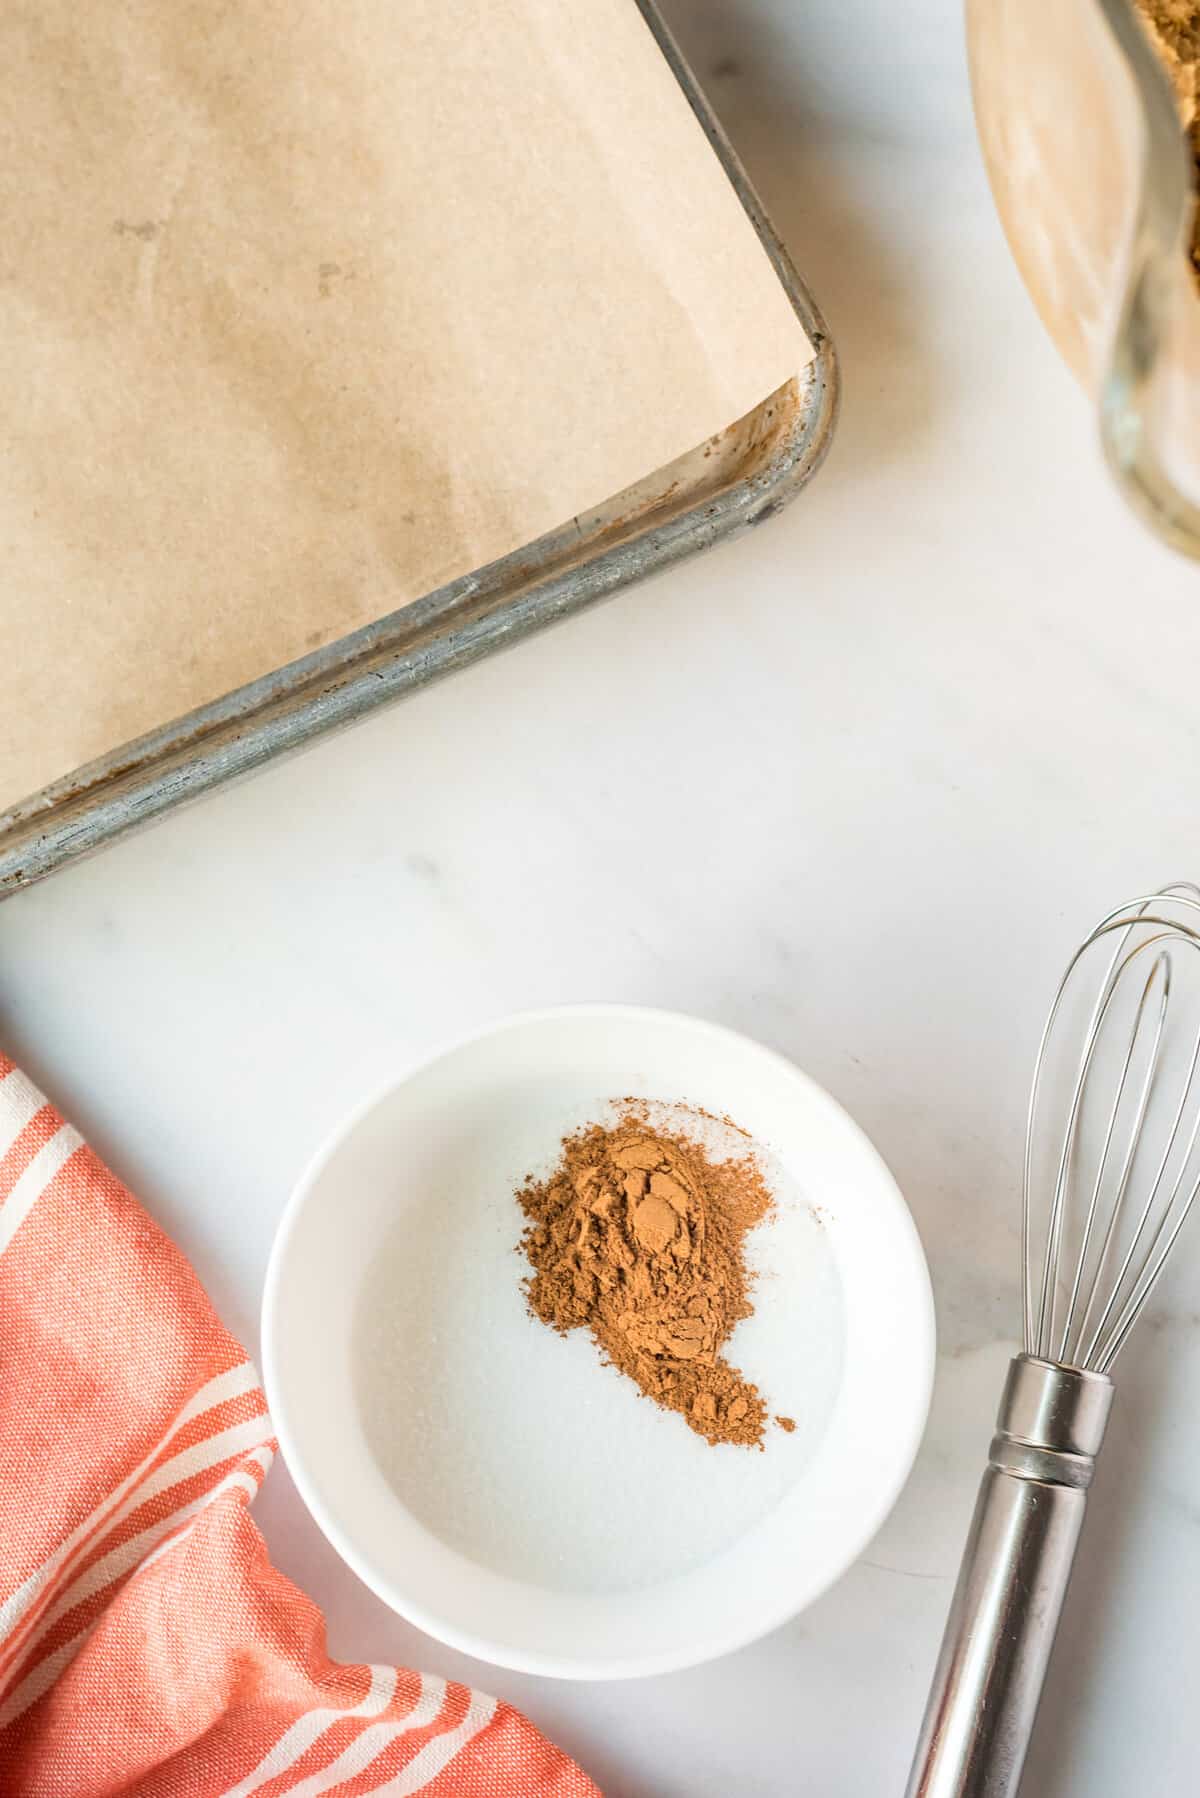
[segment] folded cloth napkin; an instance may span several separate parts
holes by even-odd
[[[262,1388],[243,1348],[225,1331],[187,1262],[140,1206],[23,1075],[0,1056],[0,1793],[9,1798],[304,1798],[425,1793],[440,1798],[600,1798],[592,1782],[513,1708],[453,1682],[393,1667],[336,1664],[327,1657],[322,1616],[310,1600],[272,1567],[247,1509],[269,1468],[274,1446]]]

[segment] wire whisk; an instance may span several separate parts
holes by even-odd
[[[1200,1093],[1195,1082],[1200,1061],[1200,1008],[1191,992],[1193,1023],[1182,1046],[1168,1032],[1180,956],[1200,953],[1200,886],[1178,883],[1119,909],[1100,922],[1072,958],[1049,1013],[1036,1060],[1028,1114],[1023,1185],[1024,1337],[1026,1354],[1107,1374],[1157,1281],[1200,1188]],[[1054,1041],[1077,985],[1087,980],[1095,948],[1107,949],[1111,946],[1085,1031],[1054,1180],[1046,1247],[1039,1280],[1031,1245],[1036,1139]],[[1183,1046],[1184,1070],[1161,1123],[1161,1153],[1147,1151],[1147,1126],[1162,1103],[1168,1051]],[[1073,1212],[1083,1218],[1070,1279],[1062,1278],[1070,1248],[1069,1226]],[[1092,1157],[1083,1131],[1093,1109],[1101,1114]],[[1105,1030],[1117,1030],[1116,1057],[1105,1057]],[[1122,1017],[1122,999],[1131,997],[1132,1017]],[[1081,1193],[1089,1158],[1096,1163]],[[1125,1235],[1124,1254],[1114,1254]]]
[[[1129,902],[1100,921],[1071,958],[1051,1007],[1037,1052],[1027,1118],[1022,1210],[1024,1352],[1011,1363],[907,1791],[909,1798],[1010,1798],[1017,1792],[1113,1394],[1110,1371],[1160,1278],[1200,1187],[1200,886],[1181,881]]]

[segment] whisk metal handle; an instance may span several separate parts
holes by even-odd
[[[1017,1792],[1085,1511],[1087,1495],[1114,1391],[1109,1378],[1021,1354],[1012,1361],[931,1689],[906,1798],[1011,1798]]]

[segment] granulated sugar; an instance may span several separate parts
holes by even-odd
[[[399,1209],[395,1227],[371,1269],[359,1306],[355,1342],[357,1391],[371,1448],[398,1497],[427,1528],[468,1557],[513,1577],[571,1590],[615,1591],[655,1583],[702,1564],[744,1534],[802,1477],[832,1410],[841,1370],[843,1327],[840,1285],[827,1239],[811,1207],[767,1154],[757,1153],[776,1205],[768,1218],[745,1238],[746,1262],[754,1278],[754,1313],[735,1328],[726,1353],[759,1389],[769,1409],[796,1421],[794,1431],[771,1430],[763,1453],[705,1442],[679,1416],[656,1409],[613,1367],[603,1365],[585,1331],[558,1337],[527,1314],[516,1252],[523,1221],[512,1192],[529,1170],[550,1173],[563,1135],[599,1118],[615,1123],[620,1107],[597,1105],[562,1117],[555,1132],[536,1143],[512,1140],[498,1161],[495,1138],[461,1145],[440,1186]],[[746,1154],[746,1139],[721,1125],[663,1106],[659,1126],[703,1135],[707,1152],[718,1160]]]

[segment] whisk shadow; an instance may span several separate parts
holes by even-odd
[[[1084,1734],[1095,1725],[1095,1699],[1102,1669],[1122,1639],[1120,1608],[1124,1574],[1130,1562],[1135,1522],[1147,1503],[1154,1470],[1164,1465],[1155,1443],[1169,1430],[1161,1397],[1168,1374],[1166,1348],[1157,1333],[1149,1333],[1132,1346],[1117,1371],[1117,1393],[1042,1702],[1021,1789],[1040,1798],[1078,1798],[1084,1787],[1078,1776]]]

